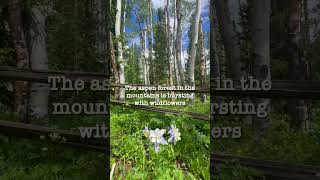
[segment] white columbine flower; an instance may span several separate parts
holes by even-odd
[[[173,142],[175,145],[177,141],[181,140],[181,132],[180,134],[178,127],[177,129],[175,125],[171,125],[171,128],[169,132],[170,136],[168,140],[168,142]]]
[[[160,145],[163,144],[161,145],[166,145],[168,144],[166,140],[165,140],[163,136],[166,131],[167,130],[163,129],[159,130],[158,128],[155,130],[150,130],[149,133],[149,138],[152,144],[154,144],[156,153],[158,153],[160,150]]]

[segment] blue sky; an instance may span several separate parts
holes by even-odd
[[[209,0],[202,0],[201,13],[201,14],[203,21],[203,29],[205,33],[209,32],[210,31],[209,8]],[[188,47],[189,43],[188,32],[190,24],[187,24],[186,27],[183,27],[183,38],[182,36],[183,44],[183,51],[187,51],[186,50]],[[166,0],[152,0],[152,3],[153,9],[163,8],[165,6]],[[128,45],[131,46],[131,45],[137,43],[138,45],[140,41],[139,36],[135,36],[137,37],[134,37],[130,40],[129,41]],[[133,22],[137,22],[136,18],[133,16],[129,19]],[[128,28],[126,28],[126,32],[128,33],[132,32],[132,30]],[[195,2],[195,0],[187,0],[191,2]]]

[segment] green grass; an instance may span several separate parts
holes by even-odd
[[[73,179],[82,180],[94,179],[101,180],[107,178],[106,165],[106,158],[104,154],[77,150],[78,149],[70,149],[62,146],[36,142],[28,140],[1,137],[0,141],[1,145],[0,152],[0,179],[3,180],[75,180]]]
[[[60,145],[49,144],[45,141],[41,142],[34,140],[29,140],[18,138],[11,138],[0,134],[0,179],[4,180],[82,180],[95,179],[100,180],[107,179],[108,172],[106,170],[107,158],[105,154],[86,151],[79,149],[70,148]],[[32,123],[42,125],[49,125],[50,127],[65,128],[76,127],[82,124],[93,124],[97,122],[102,122],[103,117],[75,117],[72,121],[69,116],[58,121],[50,120],[52,121],[40,120],[32,121]],[[16,118],[15,114],[7,114],[1,113],[0,118],[3,120],[14,121]]]
[[[228,123],[229,126],[234,125],[242,125],[243,129],[243,136],[239,139],[218,139],[214,140],[213,147],[214,151],[232,155],[252,157],[263,160],[270,160],[283,161],[293,165],[300,164],[316,166],[320,166],[320,123],[319,125],[320,111],[318,108],[314,108],[311,114],[312,131],[308,133],[290,128],[287,115],[278,113],[272,115],[271,119],[272,119],[269,130],[265,137],[255,142],[251,127],[235,122]],[[264,178],[253,170],[239,166],[236,161],[222,168],[218,175],[216,175],[216,179],[226,180],[233,179],[245,180],[249,179]],[[227,121],[235,118],[229,117],[225,117],[216,122],[217,125]]]
[[[239,139],[217,139],[213,145],[214,150],[217,152],[221,152],[234,155],[254,157],[260,159],[285,161],[294,164],[299,164],[320,165],[320,129],[317,124],[313,124],[313,132],[307,133],[301,131],[295,130],[289,127],[288,120],[287,116],[283,115],[273,115],[269,131],[268,132],[265,137],[256,142],[254,139],[253,133],[251,128],[243,125],[243,136]]]

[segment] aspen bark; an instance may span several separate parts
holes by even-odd
[[[150,68],[149,59],[148,57],[149,55],[147,48],[147,30],[144,30],[143,33],[143,55],[144,67],[144,71],[145,83],[146,85],[150,85],[150,70],[149,72]]]
[[[211,1],[210,4],[210,51],[211,63],[210,63],[212,66],[210,73],[212,73],[212,77],[215,79],[217,79],[221,77],[220,72],[220,65],[218,53],[217,42],[218,25],[216,15],[215,4],[214,6],[215,1]]]
[[[48,10],[46,10],[44,6],[39,5],[35,5],[31,10],[34,23],[34,26],[30,30],[30,34],[31,40],[30,44],[31,48],[30,57],[32,70],[48,70],[48,59],[46,39],[47,34],[46,33],[46,21]],[[49,85],[44,83],[31,83],[30,101],[30,105],[31,115],[36,118],[46,118],[48,115],[48,103],[49,99],[50,89]]]
[[[199,47],[200,69],[200,85],[203,90],[206,86],[206,61],[204,55],[204,36],[202,26],[202,20],[200,20],[199,27]],[[201,101],[204,102],[206,99],[206,94],[204,93],[203,92],[200,96]]]
[[[173,86],[173,62],[171,54],[172,54],[171,47],[171,31],[170,22],[169,9],[169,5],[170,1],[168,0],[167,0],[166,9],[165,8],[166,18],[166,23],[167,31],[166,29],[167,43],[167,52],[168,68],[168,74],[169,82],[170,86]]]
[[[22,20],[21,9],[21,2],[18,0],[9,0],[8,3],[8,21],[13,40],[13,42],[17,56],[16,59],[16,67],[20,69],[29,69],[30,67],[29,54],[25,37]],[[19,121],[26,122],[28,118],[27,119],[28,105],[28,100],[29,88],[27,82],[16,81],[14,84],[14,90],[15,90],[14,94],[15,98],[14,103],[15,110],[19,117]]]
[[[181,85],[184,85],[185,83],[184,73],[183,71],[182,64],[181,51],[182,31],[182,21],[181,4],[181,0],[176,0],[176,8],[177,24],[176,37],[175,46],[176,59],[178,72],[180,79]]]
[[[173,36],[172,41],[173,51],[172,53],[174,61],[174,65],[175,77],[176,83],[177,85],[181,85],[181,78],[179,72],[179,68],[178,63],[176,46],[177,38],[177,7],[177,0],[174,0],[173,3],[173,8],[174,20],[174,24],[172,36]]]
[[[148,61],[148,68],[149,80],[149,84],[153,84],[154,79],[153,60],[153,24],[152,7],[152,0],[148,0],[148,16],[147,25],[148,43],[149,54]]]
[[[119,80],[120,84],[125,84],[125,62],[123,56],[123,50],[121,38],[121,24],[122,6],[122,2],[121,0],[117,0],[116,5],[116,10],[115,29],[115,36],[117,39],[117,61],[119,64]],[[125,88],[120,88],[119,98],[120,100],[124,100],[125,98]]]
[[[118,68],[116,60],[115,51],[113,42],[112,38],[112,34],[113,33],[109,32],[109,48],[108,52],[110,53],[110,61],[112,62],[110,62],[112,70],[115,83],[120,84],[120,80],[119,75]],[[116,99],[119,99],[120,97],[119,90],[121,90],[117,87],[115,87],[114,91],[114,95]]]
[[[318,0],[303,0],[308,3],[306,3],[306,7],[308,15],[309,37],[311,42],[314,42],[319,35],[320,26],[319,22],[320,22],[319,12],[317,10],[320,3]]]
[[[96,38],[95,41],[95,46],[97,54],[97,61],[104,64],[105,67],[106,65],[106,60],[105,51],[106,49],[105,44],[105,40],[107,35],[106,32],[106,28],[105,23],[106,21],[105,10],[103,5],[104,1],[102,0],[94,0],[93,3],[93,13],[95,21],[96,28],[95,33]]]
[[[289,52],[291,57],[289,63],[289,78],[292,80],[305,80],[309,72],[306,71],[308,66],[308,64],[305,59],[304,55],[303,40],[301,35],[301,24],[302,8],[300,0],[291,0],[289,8],[290,8],[289,23]],[[308,108],[305,100],[297,99],[292,99],[288,101],[289,116],[291,120],[291,124],[293,127],[307,131],[309,130],[309,126]]]
[[[218,20],[220,27],[220,31],[222,38],[225,50],[225,54],[228,62],[229,72],[229,76],[233,79],[240,79],[241,77],[241,69],[240,48],[240,44],[238,36],[236,30],[235,26],[236,27],[234,22],[230,11],[234,11],[234,9],[230,9],[229,4],[229,0],[216,0],[216,11]]]
[[[271,0],[253,0],[252,5],[252,12],[253,16],[252,27],[253,50],[254,62],[254,75],[256,79],[261,80],[271,80],[270,65],[270,26],[271,4]],[[256,105],[263,104],[267,107],[266,109],[267,113],[268,113],[266,117],[257,117],[253,120],[253,124],[256,131],[257,139],[262,136],[265,135],[268,129],[270,121],[270,99],[256,99]]]
[[[189,76],[189,85],[191,86],[195,86],[195,74],[194,76],[195,70],[195,63],[197,48],[198,42],[199,28],[199,24],[201,12],[201,0],[197,0],[196,11],[196,13],[194,19],[194,24],[192,32],[191,49],[189,63],[189,68],[188,72]]]

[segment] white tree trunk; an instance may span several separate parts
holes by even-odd
[[[309,77],[308,64],[304,57],[305,53],[303,45],[303,40],[301,35],[302,33],[301,25],[302,9],[302,2],[299,0],[291,0],[289,6],[289,14],[290,12],[289,21],[289,32],[290,36],[289,45],[290,60],[288,70],[289,68],[289,78],[292,80],[305,80]],[[288,102],[289,115],[291,120],[291,124],[296,128],[308,131],[310,130],[310,126],[308,114],[308,108],[307,104],[305,100],[297,99],[290,99]]]
[[[147,70],[149,78],[149,84],[153,83],[154,79],[153,61],[153,24],[152,7],[152,1],[150,0],[148,0],[148,18],[147,25],[148,43],[148,47],[149,51],[148,62]]]
[[[120,39],[121,35],[121,24],[122,6],[122,2],[121,0],[117,0],[116,6],[116,10],[115,29],[115,35],[117,39],[118,37],[117,48],[117,61],[119,64],[119,78],[120,84],[125,84],[125,76],[124,72],[125,68],[125,63],[123,57],[123,50],[122,43]],[[126,99],[125,98],[125,89],[121,87],[120,92],[119,99],[122,100]]]
[[[197,48],[198,40],[199,28],[199,24],[201,12],[201,0],[197,0],[196,11],[196,13],[194,19],[194,23],[192,33],[191,48],[191,52],[189,62],[189,71],[188,69],[189,77],[189,85],[191,86],[195,86],[195,74],[194,76],[195,70],[195,63]]]
[[[116,59],[114,45],[112,37],[113,37],[111,32],[107,32],[109,33],[108,40],[109,45],[108,43],[109,48],[108,50],[110,54],[109,59],[110,59],[110,63],[112,70],[113,75],[115,83],[120,83],[119,80],[119,75]],[[114,89],[114,97],[117,99],[119,99],[119,88],[117,87],[115,88]]]
[[[174,63],[171,54],[172,56],[171,45],[171,33],[170,20],[169,9],[169,5],[170,1],[168,0],[167,0],[166,9],[165,8],[166,19],[166,23],[167,31],[166,29],[167,41],[167,52],[168,68],[168,72],[169,82],[170,86],[173,86],[173,70]]]
[[[177,57],[176,48],[176,43],[177,35],[176,37],[177,33],[176,35],[177,29],[177,15],[176,0],[173,0],[173,8],[174,18],[173,16],[174,20],[174,24],[172,36],[173,36],[172,40],[173,52],[172,51],[174,62],[174,66],[175,78],[177,85],[181,85],[181,79],[179,74],[179,70]]]
[[[240,7],[243,0],[231,0],[231,1],[229,0],[228,3],[229,11],[230,13],[230,17],[232,25],[233,31],[237,33],[241,33],[242,29],[241,25],[239,24],[241,19],[240,13],[241,11]]]
[[[150,76],[149,66],[150,68],[149,59],[149,54],[147,48],[147,30],[144,30],[144,38],[143,51],[144,69],[145,85],[150,85],[150,77],[149,74]]]
[[[320,27],[320,20],[319,13],[317,9],[320,4],[319,0],[306,0],[307,2],[308,16],[309,22],[309,31],[310,41],[313,42],[315,41],[319,33]]]
[[[124,2],[124,6],[123,10],[124,8],[123,17],[123,31],[125,34],[126,29],[126,25],[125,27],[126,21],[126,16],[127,4],[127,0],[125,0]]]
[[[254,61],[254,74],[256,79],[262,80],[271,79],[270,66],[270,26],[271,4],[271,0],[253,0],[252,14],[253,14],[252,32]],[[258,117],[255,118],[253,123],[255,128],[257,137],[260,137],[265,134],[269,126],[270,117],[269,116],[271,103],[270,105],[270,99],[257,99],[256,102],[258,104],[264,103],[267,107],[268,116],[262,118]]]
[[[216,13],[215,8],[214,1],[211,1],[210,6],[211,10],[210,8],[210,49],[211,63],[213,64],[209,64],[212,66],[210,73],[212,73],[212,77],[215,79],[217,79],[221,77],[220,70],[220,63],[218,54],[217,35],[219,33],[217,29],[218,29],[218,24],[216,20]]]
[[[8,21],[13,41],[13,44],[17,55],[16,60],[16,67],[22,69],[29,69],[30,66],[29,57],[25,35],[23,29],[22,17],[21,12],[21,2],[18,0],[9,0],[8,3]],[[28,122],[28,100],[29,90],[27,82],[16,81],[14,84],[14,94],[15,98],[14,103],[15,112],[17,112],[19,117],[19,121],[24,122]]]
[[[30,30],[31,41],[30,43],[31,51],[30,56],[31,62],[31,66],[32,70],[48,70],[48,58],[46,44],[46,27],[45,20],[46,22],[47,13],[45,9],[39,6],[33,6],[32,9],[32,14],[33,20],[35,24]],[[32,83],[31,86],[30,101],[30,105],[31,115],[37,118],[46,118],[48,115],[48,103],[50,91],[49,85],[44,83]]]
[[[94,0],[92,9],[93,7],[93,14],[95,18],[96,30],[95,34],[96,36],[95,45],[97,53],[97,61],[104,64],[105,68],[107,66],[106,63],[106,58],[105,53],[106,49],[106,45],[105,41],[106,37],[106,31],[105,20],[106,22],[105,15],[105,10],[103,6],[103,0]]]
[[[206,85],[206,61],[204,53],[204,35],[202,27],[202,20],[201,18],[199,25],[199,49],[200,69],[199,68],[200,76],[200,87],[204,89]],[[203,92],[200,96],[201,101],[204,102],[205,102],[206,98],[206,94],[204,93]]]
[[[146,83],[145,80],[146,79],[145,76],[145,62],[144,58],[145,58],[143,53],[141,53],[139,60],[139,73],[140,77],[139,75],[141,81],[145,83]],[[144,37],[144,33],[141,29],[140,36],[140,47],[142,48],[142,52],[144,52],[144,46],[145,42]]]
[[[220,30],[222,38],[224,44],[225,52],[228,62],[228,67],[229,65],[231,71],[229,76],[234,79],[240,79],[241,77],[241,71],[240,50],[240,45],[239,38],[236,31],[238,26],[236,24],[237,15],[236,14],[240,11],[234,8],[239,7],[239,6],[234,5],[230,6],[231,4],[237,3],[239,2],[233,1],[232,0],[229,4],[229,0],[216,0],[216,9],[218,21],[220,26]],[[232,12],[235,11],[237,12]]]
[[[184,73],[182,65],[181,51],[182,35],[182,22],[181,5],[181,0],[176,0],[176,13],[177,19],[176,42],[175,41],[176,59],[178,72],[180,79],[181,85],[184,85]]]

